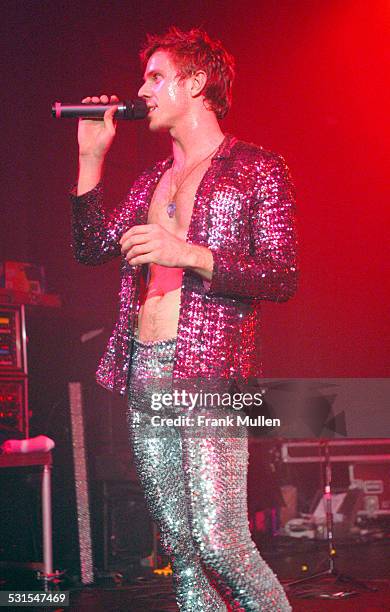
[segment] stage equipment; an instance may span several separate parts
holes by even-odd
[[[3,286],[0,291],[0,442],[9,438],[29,438],[29,424],[28,393],[27,342],[25,308],[25,304],[30,304],[46,306],[60,306],[59,296],[10,289]],[[23,282],[27,282],[26,267],[30,266],[30,278],[32,275],[31,270],[42,267],[16,262],[6,262],[1,269],[3,276],[0,284],[5,284],[8,277],[9,284],[14,277],[16,287],[24,287]]]
[[[327,441],[331,450],[330,461],[333,463],[348,464],[349,488],[358,490],[362,493],[352,506],[355,517],[359,525],[365,525],[369,517],[371,526],[377,521],[381,524],[386,524],[385,518],[390,516],[390,439],[351,439],[349,440],[337,440]],[[292,442],[287,442],[282,445],[281,454],[283,462],[287,464],[311,464],[325,461],[323,456],[318,455],[318,442],[308,441]],[[306,527],[312,531],[312,526],[308,527],[308,521],[301,521],[302,526],[297,519],[289,526],[295,533],[290,535],[298,536]],[[307,537],[314,537],[313,532]]]
[[[94,493],[95,555],[96,565],[102,576],[118,572],[123,574],[140,571],[142,561],[151,555],[153,548],[153,536],[152,525],[141,490],[135,483],[122,481],[105,480],[94,484],[95,495]]]
[[[21,438],[28,437],[28,419],[27,396],[27,378],[21,378],[18,380],[1,377],[0,382],[0,441],[14,437]]]
[[[80,561],[81,581],[84,585],[92,583],[94,578],[93,571],[92,546],[90,518],[89,489],[87,470],[86,445],[85,443],[83,410],[82,391],[80,382],[69,383],[69,396],[70,412],[72,428],[72,439],[77,512]]]
[[[374,463],[363,463],[353,464],[349,466],[349,473],[351,485],[359,488],[362,492],[362,507],[358,514],[360,519],[365,516],[371,519],[390,517],[390,457],[388,463],[378,461]]]
[[[361,489],[357,487],[333,495],[332,503],[334,523],[333,533],[335,537],[340,537],[348,535],[355,524],[356,519],[358,515],[358,509],[363,496]],[[326,513],[324,510],[327,500],[322,494],[316,503],[313,512],[306,514],[302,513],[299,518],[291,518],[284,526],[284,532],[290,537],[316,539],[323,539],[327,537],[326,532]]]
[[[111,394],[94,383],[90,385],[70,383],[69,388],[77,515],[79,530],[79,547],[81,580],[85,585],[94,580],[109,580],[116,583],[121,576],[142,574],[144,562],[149,567],[155,567],[152,557],[153,545],[153,528],[136,475],[129,444],[126,417],[126,402],[122,397]]]
[[[0,455],[0,468],[6,468],[10,469],[31,467],[38,466],[42,467],[41,492],[42,520],[42,543],[43,563],[38,562],[20,563],[17,566],[25,566],[32,569],[38,570],[38,577],[42,582],[45,591],[49,590],[50,585],[58,582],[61,574],[58,570],[53,571],[52,537],[51,498],[51,479],[52,457],[50,450],[49,452],[13,453]]]
[[[0,263],[0,287],[11,290],[32,293],[44,294],[46,291],[46,284],[45,271],[43,266],[25,262],[11,261]]]
[[[115,119],[130,120],[144,119],[147,115],[149,111],[145,101],[141,98],[138,99],[119,102],[112,104],[75,104],[63,103],[56,101],[52,106],[52,116],[57,119],[64,118],[103,118],[105,112],[116,105],[118,108],[114,116]]]
[[[0,306],[0,429],[3,433],[3,438],[12,437],[19,434],[23,437],[28,437],[29,429],[27,386],[27,360],[25,314],[24,304],[16,306]]]
[[[361,590],[370,591],[375,591],[376,589],[368,586],[363,582],[352,577],[341,573],[337,570],[335,561],[336,551],[334,544],[334,520],[332,504],[332,459],[330,453],[330,447],[337,445],[337,441],[330,441],[326,439],[322,439],[317,442],[293,443],[288,443],[283,446],[289,446],[293,448],[302,447],[302,445],[318,448],[319,452],[315,459],[323,462],[324,478],[324,497],[326,505],[326,526],[327,550],[326,569],[315,573],[301,579],[295,580],[288,584],[289,589],[298,585],[302,586],[306,583],[329,576],[334,578],[335,582],[348,584]],[[311,591],[311,595],[322,598],[328,594],[323,592],[319,584],[317,590]],[[340,587],[338,583],[338,598],[348,597],[350,593],[340,591]],[[295,595],[304,594],[304,590],[299,594],[297,590],[293,590]],[[309,457],[312,461],[314,457]],[[343,443],[347,441],[339,441]]]
[[[350,439],[346,440],[328,440],[329,449],[331,450],[329,461],[333,463],[340,462],[352,464],[357,463],[373,463],[390,462],[390,439]],[[289,441],[282,444],[281,452],[282,462],[289,464],[298,464],[324,462],[326,458],[318,452],[322,441],[313,441],[303,440],[298,442],[293,442]]]

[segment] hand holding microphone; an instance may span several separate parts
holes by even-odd
[[[119,101],[117,96],[113,95],[109,99],[107,95],[103,95],[99,97],[96,96],[83,98],[82,103],[88,105],[92,104],[101,105],[112,104],[104,113],[103,117],[90,119],[84,118],[79,118],[78,132],[79,154],[81,158],[89,158],[93,161],[103,162],[103,161],[113,142],[116,132],[116,123],[114,116],[118,108],[115,103]]]
[[[113,122],[118,119],[131,120],[142,119],[146,117],[149,110],[145,102],[141,97],[133,100],[119,101],[117,96],[111,96],[109,100],[108,95],[97,96],[84,98],[81,104],[64,104],[58,101],[52,104],[52,116],[57,119],[66,118],[77,118],[87,120],[94,120],[100,122],[100,127],[105,127],[107,134],[112,132],[116,124]],[[94,132],[99,133],[96,124]],[[103,155],[108,151],[103,148]],[[102,151],[98,151],[99,155]],[[89,149],[86,153],[89,154]]]
[[[52,104],[52,115],[56,118],[79,118],[78,133],[80,171],[77,192],[78,196],[92,189],[100,180],[102,175],[104,159],[112,144],[116,133],[116,119],[141,119],[147,117],[148,109],[144,100],[140,98],[120,103],[117,95],[85,97],[80,105],[56,103]]]
[[[109,99],[107,95],[87,97],[82,100],[83,104],[89,105],[92,103],[98,105],[111,103],[112,104],[104,113],[103,117],[91,119],[83,118],[79,118],[78,129],[79,159],[79,174],[77,190],[78,196],[92,189],[101,179],[103,168],[104,159],[110,148],[114,139],[116,132],[116,124],[114,117],[117,107],[116,103],[118,100],[117,96],[113,95]]]

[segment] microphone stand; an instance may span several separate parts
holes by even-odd
[[[344,574],[337,570],[335,561],[336,553],[333,536],[334,526],[332,503],[332,470],[329,449],[329,439],[324,439],[320,441],[320,448],[324,447],[324,489],[323,498],[325,499],[326,517],[327,555],[325,562],[327,565],[326,569],[297,580],[287,583],[288,590],[289,588],[320,580],[325,577],[332,577],[335,583],[347,583],[365,591],[377,591],[377,589],[369,586],[363,582],[351,576]],[[325,598],[329,597],[329,589],[322,591],[320,583],[317,589],[309,592],[315,597]],[[352,592],[345,591],[337,593],[337,599],[359,593],[356,590]],[[294,589],[292,593],[295,596],[308,595],[308,590],[299,591]]]

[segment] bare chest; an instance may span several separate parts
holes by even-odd
[[[188,231],[194,206],[194,202],[197,190],[207,168],[204,166],[195,170],[187,177],[183,183],[178,185],[172,180],[170,171],[167,171],[160,180],[154,192],[148,214],[148,223],[158,223],[166,229],[180,238],[185,239]],[[174,214],[170,216],[168,206],[174,209]]]

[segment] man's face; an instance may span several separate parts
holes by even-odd
[[[189,113],[191,99],[190,90],[188,79],[179,80],[177,75],[178,71],[171,56],[166,51],[156,51],[149,60],[146,67],[144,77],[144,83],[137,94],[144,98],[150,110],[148,115],[150,123],[150,130],[157,130],[163,129],[168,130],[177,126],[180,121]]]

